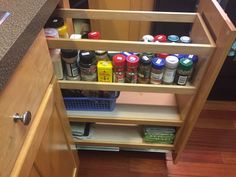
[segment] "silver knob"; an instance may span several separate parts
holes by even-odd
[[[21,121],[24,125],[28,125],[30,123],[31,119],[31,112],[30,111],[26,111],[23,115],[20,115],[17,113],[16,112],[13,116],[14,123],[15,122]]]

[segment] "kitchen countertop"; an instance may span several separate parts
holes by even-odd
[[[22,58],[36,37],[39,32],[43,27],[49,17],[57,5],[59,0],[0,0],[0,11],[7,11],[11,13],[11,14],[1,26],[0,24],[0,90],[2,90]]]

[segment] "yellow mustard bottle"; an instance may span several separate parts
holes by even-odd
[[[101,82],[112,82],[112,65],[111,61],[98,61],[97,65],[98,81]]]

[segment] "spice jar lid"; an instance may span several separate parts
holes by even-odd
[[[138,66],[139,58],[138,56],[134,55],[130,55],[126,58],[127,64],[127,66],[134,67]]]
[[[95,53],[95,54],[100,56],[103,55],[107,54],[107,51],[100,50],[96,50]]]
[[[182,58],[186,57],[186,55],[184,54],[173,54],[170,56],[175,56],[180,60]]]
[[[187,55],[186,58],[191,59],[193,63],[194,64],[198,62],[198,56],[196,55]]]
[[[77,50],[69,49],[61,49],[61,54],[63,58],[72,58],[77,56],[78,55],[78,51]]]
[[[179,68],[183,70],[188,71],[192,69],[193,63],[191,59],[187,58],[182,58],[181,60],[180,58],[179,67]]]
[[[178,42],[179,41],[179,37],[176,35],[169,35],[168,38],[169,41],[172,42]]]
[[[126,57],[124,55],[120,54],[117,54],[113,56],[113,64],[116,66],[124,66],[126,61]]]
[[[88,34],[88,38],[91,39],[100,39],[100,33],[98,32],[89,32]]]
[[[175,68],[177,68],[179,60],[176,56],[170,56],[166,57],[166,67],[174,69]]]
[[[151,35],[145,35],[142,37],[142,41],[147,42],[153,42],[154,41],[154,37]]]
[[[140,63],[143,65],[147,66],[151,64],[152,57],[151,57],[147,55],[143,55],[140,59]]]
[[[46,22],[45,27],[46,28],[59,28],[63,26],[64,26],[64,19],[60,17],[51,17],[53,18],[48,18],[50,19]]]
[[[168,55],[169,57],[169,54],[167,53],[159,53],[158,52],[157,57],[165,59]]]
[[[165,66],[165,59],[156,57],[157,58],[153,58],[152,61],[152,67],[156,69],[163,69]]]
[[[90,65],[95,63],[96,61],[95,52],[93,51],[87,51],[83,50],[82,52],[81,50],[79,57],[80,55],[80,59],[79,64],[85,67],[89,67]]]
[[[45,28],[44,31],[46,37],[51,38],[59,38],[59,35],[57,29],[53,28]]]
[[[161,34],[159,35],[154,36],[154,41],[157,42],[167,42],[167,38],[166,35]]]
[[[180,39],[181,42],[184,43],[191,43],[192,41],[190,37],[188,36],[181,36]]]
[[[60,36],[67,34],[67,26],[65,25],[63,26],[59,28],[58,27],[58,32]]]

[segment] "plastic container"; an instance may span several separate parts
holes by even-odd
[[[57,29],[60,38],[69,38],[69,33],[68,35],[67,27],[64,23],[64,19],[60,17],[52,17],[51,19],[50,17],[45,26],[45,28],[53,28]]]
[[[139,61],[139,57],[138,57],[135,55],[129,55],[126,59],[127,67],[126,71],[126,75],[125,82],[128,83],[137,83],[137,73]]]
[[[181,58],[183,59],[180,59],[179,65],[176,73],[175,82],[178,85],[186,85],[191,75],[192,71],[193,63],[191,59],[185,58]]]
[[[146,55],[143,55],[140,59],[138,69],[138,83],[147,84],[150,82],[150,78],[151,66],[151,59],[153,58]]]
[[[168,37],[168,41],[171,42],[175,43],[178,42],[179,42],[179,37],[176,35],[169,35]]]
[[[167,38],[166,35],[161,34],[159,35],[154,36],[154,42],[167,42]]]
[[[112,69],[112,65],[111,61],[98,61],[97,65],[98,81],[99,82],[112,82],[113,74],[112,76],[113,71]]]
[[[163,78],[163,83],[166,84],[172,84],[174,81],[175,75],[179,60],[176,56],[168,56],[167,58],[166,56],[166,61],[164,73]]]
[[[142,37],[142,41],[145,42],[154,42],[154,37],[151,35],[145,35]]]
[[[66,110],[81,111],[110,111],[114,110],[116,104],[116,100],[119,95],[116,95],[116,92],[113,92],[109,98],[93,97],[64,97],[64,101],[66,109]]]
[[[113,82],[122,83],[126,82],[125,81],[125,73],[126,57],[124,55],[120,54],[117,54],[113,56],[113,71],[114,69],[113,76]]]

